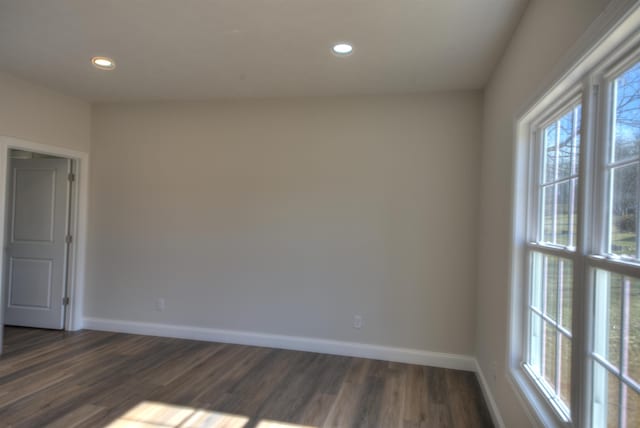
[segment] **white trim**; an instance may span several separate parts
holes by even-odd
[[[477,359],[475,361],[475,371],[477,375],[478,379],[484,398],[489,410],[494,426],[498,428],[505,428],[506,426],[503,419],[496,401],[492,393],[483,371]]]
[[[302,337],[233,330],[228,330],[190,326],[186,326],[95,318],[84,318],[84,325],[86,329],[115,332],[216,342],[275,348],[373,359],[469,371],[476,371],[476,362],[472,356],[466,355],[443,353],[415,349],[391,347],[361,343]]]
[[[37,143],[9,136],[0,136],[0,226],[4,224],[6,205],[6,173],[8,166],[8,149],[16,149],[69,158],[76,162],[76,177],[73,197],[77,202],[73,203],[72,222],[70,231],[74,238],[74,242],[71,248],[67,294],[71,299],[66,315],[65,324],[65,330],[73,331],[83,329],[83,311],[85,276],[86,243],[88,212],[89,178],[89,154],[87,153],[60,147]],[[0,263],[0,327],[3,323],[2,311],[3,305],[3,263]],[[5,227],[1,226],[0,231],[0,242],[4,242]],[[4,245],[0,245],[0,260],[5,260]],[[0,336],[0,354],[2,350],[2,341]]]

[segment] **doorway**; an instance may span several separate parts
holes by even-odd
[[[75,331],[83,328],[83,311],[86,251],[87,241],[89,157],[88,153],[72,149],[29,141],[18,138],[0,135],[0,242],[4,245],[0,245],[0,356],[3,348],[3,327],[5,323],[18,323],[5,314],[9,306],[32,306],[31,310],[47,312],[49,306],[57,305],[59,310],[55,317],[57,324],[50,327],[67,331]],[[56,291],[53,287],[55,261],[47,262],[37,260],[48,258],[41,255],[22,257],[29,260],[22,263],[22,278],[18,274],[19,270],[14,269],[13,275],[22,281],[30,276],[40,287],[32,286],[42,294],[29,297],[22,295],[10,295],[8,288],[10,246],[11,240],[34,241],[43,240],[41,234],[44,228],[25,231],[25,225],[34,219],[27,216],[22,218],[21,230],[16,230],[13,236],[10,230],[14,207],[10,207],[10,193],[14,191],[10,175],[14,173],[13,163],[15,158],[24,158],[36,160],[61,159],[64,165],[56,174],[57,178],[48,180],[53,187],[59,178],[72,179],[72,184],[66,183],[67,204],[61,203],[65,206],[66,218],[62,223],[64,249],[63,276],[63,286]],[[37,220],[45,218],[41,210],[29,209],[24,207],[36,206],[21,200],[23,212],[27,212]],[[28,183],[39,183],[42,191],[43,174],[35,178],[22,175],[29,180],[23,181],[23,187],[29,187]],[[54,227],[53,238],[51,236],[51,227],[49,222],[49,236],[45,236],[43,241],[60,241]],[[53,211],[57,205],[49,200],[49,206]],[[36,269],[25,269],[32,259],[36,260],[30,265]],[[50,218],[56,217],[47,210]],[[40,200],[40,207],[47,205]],[[68,176],[69,171],[73,173],[72,177]],[[8,303],[9,298],[14,298],[12,302]],[[21,211],[16,206],[17,214]],[[51,289],[48,282],[51,278]]]
[[[69,299],[67,293],[68,263],[73,236],[70,232],[74,178],[72,159],[22,150],[9,149],[8,156],[5,227],[4,288],[4,325],[62,330],[65,326],[65,314]]]

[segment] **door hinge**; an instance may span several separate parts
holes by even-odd
[[[70,298],[68,297],[63,297],[62,302],[64,306],[66,306],[70,304]]]
[[[69,173],[68,176],[68,181],[73,182],[75,181],[75,174],[73,173]]]
[[[73,238],[72,235],[67,235],[65,239],[66,244],[71,244],[73,242]]]

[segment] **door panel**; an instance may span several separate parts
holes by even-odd
[[[24,241],[45,241],[49,242],[53,241],[54,217],[55,196],[56,170],[34,169],[17,169],[13,169],[13,188],[11,205],[13,206],[12,215],[13,224],[11,237],[13,242]]]
[[[42,308],[51,309],[52,260],[28,259],[10,257],[9,264],[9,283],[15,285],[9,288],[8,306],[14,308]]]
[[[64,325],[64,312],[63,299],[65,287],[67,246],[66,240],[69,199],[69,188],[68,175],[70,168],[70,161],[66,159],[11,159],[8,192],[8,215],[6,252],[7,256],[6,269],[5,324],[19,326],[62,329]]]

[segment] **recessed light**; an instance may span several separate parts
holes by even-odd
[[[345,56],[349,55],[353,52],[353,48],[352,45],[345,43],[340,43],[333,46],[332,50],[335,55],[341,56]]]
[[[115,62],[110,58],[101,56],[97,56],[92,58],[92,64],[97,68],[103,70],[113,70],[115,67]]]

